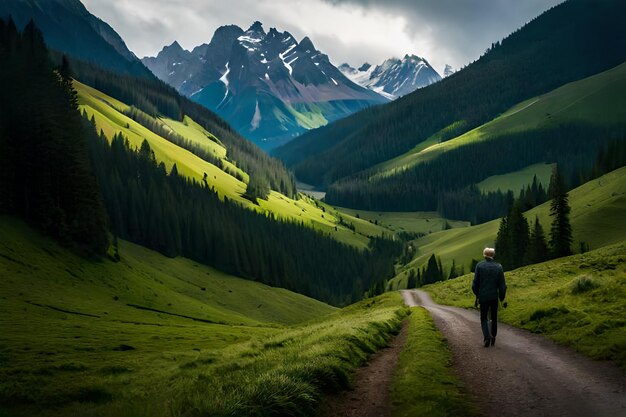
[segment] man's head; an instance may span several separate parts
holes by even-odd
[[[487,247],[487,248],[484,249],[483,254],[484,257],[487,258],[493,259],[495,256],[495,250],[496,249]]]

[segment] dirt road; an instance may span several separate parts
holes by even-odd
[[[534,417],[563,416],[615,417],[626,416],[626,373],[615,366],[590,360],[565,347],[559,346],[545,338],[520,329],[499,323],[496,347],[483,348],[478,312],[452,307],[438,305],[423,291],[414,290],[401,292],[408,306],[420,305],[429,310],[437,326],[446,338],[454,356],[454,367],[485,416],[530,416]]]

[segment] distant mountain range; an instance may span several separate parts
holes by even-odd
[[[134,54],[129,50],[121,37],[105,22],[90,13],[79,0],[46,0],[42,1],[28,0],[1,0],[0,5],[0,18],[6,19],[11,16],[17,27],[21,29],[32,19],[44,35],[46,44],[51,48],[63,52],[81,60],[91,62],[107,69],[138,76],[146,76],[153,77],[150,73]]]
[[[338,67],[343,74],[354,82],[366,88],[370,89],[391,100],[410,93],[418,89],[429,85],[440,80],[441,77],[424,58],[413,55],[405,55],[403,59],[392,58],[385,60],[382,64],[375,67],[367,63],[356,69],[345,63]]]
[[[317,49],[307,36],[299,42],[288,32],[280,32],[273,27],[266,33],[261,22],[256,22],[246,31],[235,25],[218,27],[209,44],[203,44],[187,52],[176,42],[166,47],[155,57],[146,57],[142,61],[157,77],[176,88],[180,92],[224,117],[239,132],[267,150],[286,142],[310,129],[316,128],[370,106],[387,102],[386,98],[351,81],[329,61],[328,56]]]

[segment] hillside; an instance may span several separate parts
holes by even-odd
[[[441,154],[478,142],[493,140],[506,134],[547,130],[568,125],[586,125],[611,126],[621,124],[626,116],[626,63],[609,70],[582,80],[567,84],[543,95],[531,98],[512,107],[491,121],[468,132],[448,140],[433,144],[423,149],[415,149],[373,169],[376,173],[369,178],[374,179],[390,177],[417,165],[435,159]],[[497,143],[493,147],[497,150]],[[529,183],[533,181],[531,175]]]
[[[626,218],[623,214],[626,210],[626,166],[585,184],[569,192],[569,200],[572,210],[570,216],[574,239],[573,250],[578,253],[579,242],[586,242],[592,250],[621,241],[626,234]],[[468,272],[472,259],[480,259],[484,247],[493,247],[499,226],[500,218],[480,225],[436,232],[414,241],[413,245],[417,250],[415,258],[401,270],[406,271],[412,268],[420,268],[425,265],[429,257],[434,253],[442,258],[442,264],[448,272],[453,259],[458,267],[464,267]],[[531,222],[537,216],[546,231],[551,223],[549,213],[550,201],[525,212],[525,217]],[[406,276],[403,271],[391,282],[392,288],[403,288],[406,284]]]
[[[251,390],[236,395],[228,389],[219,403],[214,396],[200,396],[199,392],[222,390],[225,384],[247,382],[241,386],[256,389],[288,390],[291,384],[281,379],[267,379],[265,372],[291,375],[319,396],[319,387],[324,383],[345,388],[348,373],[361,363],[368,354],[381,347],[398,326],[403,313],[398,295],[389,295],[340,310],[295,293],[236,278],[182,258],[171,259],[126,241],[120,241],[121,262],[115,263],[109,259],[90,261],[75,255],[12,218],[2,217],[0,221],[0,329],[0,413],[14,415],[108,415],[136,410],[138,415],[161,415],[165,409],[189,410],[193,402],[209,412],[231,407],[244,407],[241,402],[260,408],[281,406],[280,401],[257,403]],[[323,372],[324,379],[313,378],[301,368],[310,362],[309,372]]]
[[[505,322],[546,336],[560,343],[570,346],[595,359],[612,360],[622,367],[626,367],[626,330],[624,318],[626,313],[626,256],[626,244],[622,231],[621,242],[586,253],[519,268],[506,274],[508,307],[500,310],[499,319]],[[467,308],[473,308],[474,297],[471,291],[472,274],[455,279],[424,287],[436,302]]]
[[[422,211],[437,210],[443,217],[469,220],[476,224],[501,216],[506,210],[506,195],[496,192],[511,190],[517,195],[522,187],[531,184],[535,174],[545,182],[550,164],[557,163],[564,174],[569,187],[575,187],[591,171],[599,156],[606,153],[607,142],[623,140],[626,115],[626,63],[609,70],[575,82],[569,83],[546,94],[529,99],[512,107],[494,119],[466,133],[444,140],[449,131],[455,131],[454,125],[433,136],[410,151],[351,178],[341,180],[328,187],[325,201],[336,205],[374,210],[403,211]],[[490,203],[485,205],[482,192],[492,192]]]
[[[515,104],[550,91],[567,83],[585,78],[619,65],[626,60],[626,36],[619,29],[626,5],[620,1],[591,2],[587,0],[570,0],[555,7],[534,19],[501,42],[497,42],[478,60],[440,82],[419,90],[385,106],[369,109],[333,124],[306,134],[274,152],[294,169],[299,180],[314,185],[328,185],[403,154],[443,129],[459,123],[443,140],[462,134],[491,120]]]
[[[209,186],[214,187],[220,196],[239,203],[250,209],[274,214],[278,218],[290,221],[304,222],[316,229],[328,233],[340,241],[363,248],[367,246],[369,240],[368,236],[379,236],[393,233],[389,230],[359,219],[349,214],[323,208],[310,198],[302,195],[298,200],[287,197],[275,191],[271,191],[267,200],[259,199],[256,205],[244,196],[248,174],[237,167],[236,162],[227,157],[227,147],[216,137],[186,115],[183,123],[166,117],[152,118],[153,121],[164,125],[194,144],[211,154],[223,164],[223,169],[205,160],[195,154],[158,135],[123,113],[132,107],[91,87],[75,81],[81,111],[86,111],[89,118],[94,117],[98,131],[102,130],[109,140],[116,134],[120,133],[127,137],[132,147],[139,148],[143,140],[147,140],[159,162],[164,162],[168,173],[175,162],[179,173],[200,182],[207,172]],[[347,227],[348,223],[355,225],[355,232]]]

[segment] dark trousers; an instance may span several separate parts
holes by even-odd
[[[498,300],[482,302],[480,304],[480,317],[482,330],[485,341],[492,337],[496,337],[497,331],[497,322]],[[489,329],[488,320],[488,313],[490,313],[491,323],[491,329]]]

